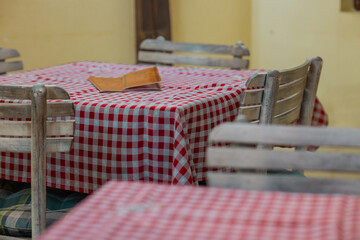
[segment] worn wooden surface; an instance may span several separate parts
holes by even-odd
[[[209,172],[207,179],[209,186],[236,187],[245,189],[287,191],[319,193],[331,193],[360,194],[360,181],[345,179],[313,179],[291,175],[260,175],[256,173],[266,170],[282,170],[287,169],[321,171],[360,173],[360,151],[356,152],[345,150],[355,148],[360,150],[360,129],[315,127],[254,124],[234,122],[221,124],[212,131],[209,137],[209,141],[212,146],[207,149],[207,166],[216,168],[229,167],[240,170],[235,173],[221,173]],[[254,148],[259,144],[265,145],[300,146],[324,146],[328,149],[339,148],[345,152],[331,152],[306,151],[302,148],[291,151],[264,149]],[[230,143],[230,146],[212,145],[218,143]]]
[[[322,59],[319,57],[315,57],[311,60],[306,60],[305,63],[293,68],[284,70],[279,70],[279,74],[278,78],[279,86],[277,91],[274,91],[273,95],[265,97],[264,92],[267,77],[269,77],[267,73],[256,74],[249,79],[246,85],[248,89],[242,94],[240,111],[239,113],[247,116],[250,121],[257,122],[271,122],[275,124],[290,124],[300,118],[300,125],[310,125],[316,96],[317,88],[320,76],[322,64]],[[273,114],[272,119],[264,119],[267,115],[261,115],[261,111],[265,110],[264,100],[268,98],[276,99],[275,105],[273,109]]]
[[[24,85],[18,86],[20,85],[2,85],[0,89],[0,98],[3,99],[9,98],[14,99],[31,99],[32,91],[32,86]],[[50,99],[70,99],[70,97],[68,93],[62,88],[58,86],[46,85],[47,92],[46,98],[49,100]]]
[[[6,48],[1,48],[0,46],[0,60],[4,60],[6,59],[20,57],[20,55],[18,51],[14,49]]]
[[[273,143],[279,145],[309,145],[309,142],[315,146],[327,146],[332,147],[336,146],[341,147],[349,147],[360,148],[360,130],[358,129],[347,128],[341,129],[330,129],[325,127],[285,126],[279,126],[275,125],[269,126],[245,125],[230,122],[228,123],[224,123],[214,128],[209,137],[209,141],[231,142],[244,143],[262,143],[266,144]],[[277,132],[282,134],[272,134]]]
[[[8,72],[22,70],[23,68],[23,63],[20,61],[15,61],[9,62],[1,61],[0,64],[0,74],[3,74]]]
[[[45,229],[46,225],[46,204],[46,118],[46,88],[42,85],[37,85],[33,87],[33,91],[31,109],[32,116],[31,141],[31,182],[32,224],[32,237],[35,238]]]
[[[246,190],[261,190],[272,191],[295,192],[320,193],[325,193],[332,194],[336,193],[347,194],[353,194],[360,195],[360,189],[359,187],[360,181],[349,179],[312,179],[296,177],[282,176],[256,175],[243,173],[244,174],[233,175],[211,172],[213,173],[209,173],[209,185],[215,187],[240,188]]]
[[[178,64],[202,66],[221,67],[235,69],[247,69],[249,66],[249,60],[242,59],[243,56],[249,56],[249,51],[241,41],[232,46],[228,45],[205,44],[195,43],[188,43],[168,41],[163,38],[158,38],[156,39],[147,39],[142,42],[138,54],[139,63],[158,64],[158,65],[165,64]],[[189,54],[183,54],[186,53],[216,54],[232,56],[232,58],[212,57]]]
[[[3,118],[30,118],[31,116],[31,103],[0,103],[0,117]],[[70,102],[51,102],[47,104],[47,117],[66,116],[73,115],[75,110],[74,109],[73,104]]]
[[[31,183],[32,205],[32,234],[33,238],[39,235],[45,228],[46,218],[45,214],[46,210],[46,152],[69,152],[72,146],[74,131],[74,120],[66,120],[58,117],[74,116],[75,112],[73,103],[69,99],[68,93],[62,88],[55,86],[45,86],[41,84],[33,86],[0,85],[0,99],[32,100],[30,102],[0,103],[0,115],[2,119],[0,121],[0,151],[7,152],[31,152]],[[60,99],[66,101],[54,102],[47,102],[48,99]],[[25,117],[32,121],[24,121]],[[14,120],[8,120],[8,118],[14,118]],[[48,117],[54,117],[49,120]],[[15,119],[24,119],[19,121]]]
[[[0,151],[5,152],[23,152],[30,153],[31,151],[31,139],[29,138],[9,138],[1,137],[0,140]],[[71,146],[73,138],[71,137],[65,137],[59,138],[53,137],[55,138],[47,138],[46,143],[47,141],[47,152],[51,153],[60,152],[67,152],[71,150]]]
[[[9,121],[3,120],[5,121],[0,121],[0,135],[25,136],[31,137],[31,122],[29,121]],[[74,120],[69,120],[65,122],[64,123],[55,121],[48,121],[47,124],[47,134],[52,136],[53,135],[61,135],[59,134],[71,135],[74,123]]]
[[[249,51],[241,42],[237,43],[238,45],[233,46],[229,45],[209,44],[188,43],[182,42],[176,42],[170,41],[163,39],[162,40],[158,39],[147,39],[142,42],[141,47],[142,50],[165,51],[189,52],[198,53],[203,53],[220,54],[236,56],[249,56]]]
[[[7,61],[8,59],[15,58],[19,57],[20,55],[18,51],[14,49],[5,48],[1,48],[0,46],[0,75],[4,74],[8,72],[14,71],[21,70],[23,69],[23,65],[22,61]]]

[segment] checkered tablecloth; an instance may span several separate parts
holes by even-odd
[[[148,67],[136,65],[123,65],[110,63],[80,62],[31,71],[0,76],[0,84],[32,84],[41,83],[61,86],[67,90],[75,104],[76,112],[75,120],[76,124],[74,147],[70,153],[60,153],[49,155],[47,167],[47,178],[48,186],[68,190],[90,193],[110,179],[127,180],[139,180],[177,184],[192,184],[205,179],[205,150],[207,143],[207,137],[211,129],[222,122],[233,120],[238,112],[240,95],[248,78],[257,71],[244,71],[202,68],[159,67],[159,72],[162,79],[162,91],[101,93],[86,79],[90,76],[107,77],[118,77],[126,73]],[[10,180],[30,182],[30,154],[1,153],[0,170],[0,177]],[[314,109],[313,125],[327,125],[327,116],[318,100]]]
[[[232,239],[251,240],[263,239],[270,240],[302,240],[306,239],[327,240],[360,240],[360,196],[303,194],[272,192],[244,191],[240,190],[150,183],[110,181],[88,198],[83,201],[67,215],[48,229],[40,238],[44,240],[71,239],[81,240],[89,239],[176,240],[185,239],[208,240]]]

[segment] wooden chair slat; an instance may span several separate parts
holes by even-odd
[[[29,121],[0,121],[0,135],[3,136],[31,136],[31,122]],[[71,135],[73,134],[74,124],[75,124],[75,120],[67,120],[63,121],[48,121],[47,124],[47,136],[67,135]]]
[[[0,106],[0,118],[31,118],[31,103],[1,103]]]
[[[31,118],[31,103],[0,103],[0,118]],[[47,116],[49,117],[72,116],[75,114],[75,110],[72,102],[52,102],[47,104]]]
[[[277,94],[277,99],[278,101],[299,92],[303,92],[306,86],[306,84],[307,76],[304,77],[297,80],[299,81],[294,81],[287,84],[281,85],[279,86],[279,90]]]
[[[272,123],[275,124],[286,124],[284,125],[290,124],[297,120],[298,117],[300,112],[300,106],[302,97],[300,101],[299,99],[301,96],[296,97],[298,98],[292,98],[288,99],[288,101],[279,104],[277,103],[275,104],[274,111],[275,116],[273,118]],[[260,119],[261,110],[262,106],[260,105],[255,105],[251,106],[243,106],[239,108],[240,112],[240,114],[245,115],[249,121],[255,121]],[[282,111],[287,110],[287,113]]]
[[[47,116],[50,117],[58,117],[69,116],[73,116],[75,115],[75,111],[74,104],[71,102],[49,102],[51,103],[47,103]]]
[[[4,73],[12,71],[16,71],[24,69],[23,68],[23,63],[20,61],[13,61],[11,62],[0,62],[0,72],[1,74]]]
[[[249,56],[249,51],[242,42],[237,42],[234,46],[226,45],[208,44],[188,43],[168,41],[161,37],[156,38],[158,39],[145,39],[140,45],[138,56],[139,63],[145,64],[168,65],[177,64],[216,67],[221,67],[235,69],[247,69],[249,66],[249,60],[242,59],[243,56]],[[220,54],[225,56],[218,57],[198,56],[200,54],[209,54],[216,55]],[[227,56],[231,56],[231,58],[226,58]]]
[[[0,151],[3,152],[13,152],[30,153],[31,151],[31,138],[9,138],[1,137],[0,140]],[[47,152],[49,153],[62,152],[66,152],[70,151],[72,144],[73,138],[71,137],[64,137],[60,138],[48,138],[46,143],[47,145]]]
[[[359,180],[343,179],[309,179],[300,177],[278,176],[259,175],[242,173],[244,174],[229,174],[212,172],[208,173],[209,185],[215,187],[238,188],[246,190],[276,191],[291,192],[323,193],[334,194],[334,193],[345,194],[355,194],[360,195]]]
[[[209,142],[228,142],[232,143],[255,144],[259,143],[292,146],[302,145],[306,146],[310,144],[314,146],[324,146],[329,147],[333,146],[349,148],[360,148],[360,129],[356,129],[338,128],[329,130],[329,128],[321,127],[290,126],[264,125],[242,124],[233,122],[229,123],[224,123],[214,128],[209,137]]]
[[[298,81],[294,81],[284,85],[280,85],[279,90],[277,94],[277,99],[278,101],[282,99],[286,98],[299,92],[304,90],[306,86],[306,77],[302,78],[301,77]],[[242,98],[243,98],[241,106],[242,105],[249,105],[261,103],[263,94],[264,92],[264,88],[256,89],[244,90],[242,94]],[[263,88],[264,84],[264,80],[263,82],[259,77],[258,79],[255,83],[255,81],[248,81],[250,86],[254,87],[258,86]],[[265,75],[261,75],[264,76],[265,78]]]
[[[0,98],[3,99],[31,99],[32,90],[32,86],[20,85],[0,85]],[[46,86],[47,91],[47,95],[46,98],[49,99],[70,99],[70,97],[68,93],[62,88],[58,86],[53,86],[50,85]]]
[[[2,137],[1,139],[0,137],[0,151],[3,152],[15,152],[30,153],[31,151],[31,139],[29,138],[6,138]]]
[[[14,49],[6,48],[0,48],[0,60],[4,60],[6,59],[20,57],[20,55],[18,51]]]
[[[264,87],[265,85],[265,84],[267,73],[257,73],[253,75],[252,75],[248,80],[245,85],[247,88],[251,88]]]
[[[293,109],[295,108],[299,108],[300,109],[302,103],[303,97],[303,93],[302,91],[297,93],[296,94],[280,100],[275,103],[274,111],[274,115],[276,116],[283,113]]]
[[[235,58],[229,59],[223,58],[201,57],[197,56],[173,54],[157,52],[151,52],[139,51],[139,57],[145,62],[160,62],[168,64],[178,64],[193,65],[219,67],[226,67],[235,68],[239,66],[241,68],[245,68],[249,66],[249,61],[247,60]]]
[[[64,137],[60,138],[48,138],[46,143],[47,145],[47,151],[48,153],[63,152],[68,152],[71,150],[73,142],[73,138],[71,137]]]
[[[165,40],[150,39],[146,39],[140,44],[140,49],[144,50],[165,51],[191,52],[198,53],[224,54],[225,55],[245,56],[249,56],[249,52],[247,48],[241,46],[234,48],[234,46],[223,45],[209,44],[186,43],[180,42],[176,42]]]
[[[260,117],[261,107],[263,106],[259,105],[254,105],[252,106],[243,106],[239,108],[240,112],[241,115],[245,115],[248,120],[251,121],[258,120]]]
[[[299,118],[300,110],[301,112],[300,106],[289,110],[287,112],[276,115],[274,117],[272,121],[273,124],[279,124],[286,125],[290,124],[295,123],[295,121]]]
[[[338,172],[360,172],[360,161],[359,154],[328,152],[289,151],[284,151],[280,150],[275,151],[259,149],[254,153],[255,150],[244,147],[231,147],[227,148],[221,147],[209,147],[207,151],[207,165],[211,167],[229,167],[247,169],[267,169],[278,170],[285,169],[308,170],[318,171],[322,170]],[[346,164],[338,159],[346,159]]]
[[[255,89],[251,90],[246,90],[242,92],[241,99],[241,106],[245,106],[254,105],[258,104],[262,102],[262,98],[264,93],[264,89]]]
[[[311,61],[312,60],[308,59],[302,65],[289,69],[279,70],[280,74],[279,79],[279,84],[281,85],[286,84],[290,82],[304,77],[308,75],[309,68]]]

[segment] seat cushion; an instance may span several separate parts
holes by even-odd
[[[0,209],[0,234],[5,235],[23,237],[31,237],[31,231],[32,233],[31,224],[31,204],[21,205],[22,204]],[[59,219],[71,209],[63,209],[61,210],[46,210],[46,227],[50,226],[54,222]]]
[[[5,235],[27,237],[31,237],[31,189],[29,183],[24,183],[16,182],[0,179],[0,234]],[[47,208],[46,215],[46,225],[47,227],[60,218],[88,195],[83,193],[68,191],[52,188],[47,188],[46,201]]]

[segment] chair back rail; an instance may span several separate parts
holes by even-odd
[[[1,48],[0,46],[0,60],[4,60],[6,59],[20,57],[20,55],[18,51],[14,49],[5,48]]]
[[[45,214],[46,210],[46,153],[59,152],[67,152],[71,150],[73,142],[74,128],[74,120],[67,119],[75,115],[74,107],[67,92],[60,87],[54,86],[46,86],[39,84],[34,86],[0,85],[0,99],[16,100],[14,103],[8,102],[4,102],[0,103],[0,143],[0,151],[11,152],[31,152],[31,183],[32,205],[32,237],[34,238],[40,234],[45,228],[46,218]],[[52,101],[48,102],[47,100],[65,100],[63,101]]]
[[[0,103],[0,118],[30,118],[31,116],[31,103]],[[74,115],[74,110],[72,102],[49,102],[46,107],[47,109],[46,113],[48,118],[49,117],[56,117]]]
[[[246,190],[280,191],[287,192],[297,192],[333,194],[335,193],[344,194],[353,194],[360,195],[359,181],[350,179],[315,179],[299,178],[284,176],[280,176],[256,175],[251,174],[231,175],[221,173],[211,172],[209,175],[209,184],[214,187],[239,188]]]
[[[347,152],[343,149],[352,148],[360,149],[360,129],[322,128],[318,127],[300,126],[266,125],[262,124],[235,123],[225,123],[217,127],[210,133],[209,140],[211,144],[218,143],[231,143],[230,147],[214,145],[210,146],[207,151],[207,166],[218,168],[229,167],[240,170],[234,174],[218,172],[209,172],[207,178],[209,185],[213,186],[234,187],[257,190],[270,190],[324,193],[360,194],[359,180],[341,179],[314,179],[291,176],[268,175],[264,176],[256,174],[256,170],[278,170],[287,169],[337,172],[360,173],[360,153]],[[291,151],[264,149],[258,149],[254,147],[259,144],[265,145],[302,146],[317,146],[330,148],[341,148],[342,152],[332,152],[313,152],[302,150]]]
[[[318,83],[320,76],[322,61],[321,57],[316,57],[311,60],[306,60],[304,64],[291,69],[284,70],[280,70],[278,78],[279,85],[278,90],[273,94],[264,94],[264,87],[268,77],[268,73],[262,73],[252,76],[248,81],[246,85],[247,88],[242,95],[241,101],[240,114],[247,116],[252,122],[263,122],[278,124],[289,124],[299,119],[301,125],[309,125],[311,121]],[[261,112],[264,108],[263,103],[267,98],[276,98],[272,120],[261,117]]]
[[[4,138],[0,138],[0,151],[5,152],[20,152],[29,153],[32,151],[31,146],[31,139],[24,139]],[[62,152],[66,152],[70,151],[73,138],[69,137],[63,137],[61,138],[47,138],[46,141],[47,146],[46,147],[48,153]]]
[[[158,37],[157,39],[145,39],[140,45],[138,56],[139,63],[158,64],[158,65],[165,64],[176,64],[195,65],[202,66],[221,67],[235,69],[247,69],[249,65],[249,60],[242,59],[243,56],[249,56],[249,51],[242,42],[238,42],[233,46],[227,45],[207,44],[191,43],[175,42],[166,40],[162,37]],[[234,58],[225,58],[201,56],[190,54],[180,54],[182,53],[194,53],[207,54],[226,55],[230,55]]]
[[[223,59],[217,58],[205,57],[186,55],[182,55],[170,53],[151,52],[139,51],[139,59],[144,62],[157,63],[173,64],[194,65],[202,66],[221,67],[234,69],[238,68],[240,69],[244,69],[248,68],[248,60],[240,59]]]
[[[207,44],[187,43],[169,41],[162,38],[156,39],[147,39],[142,42],[140,48],[144,50],[165,51],[191,52],[196,53],[205,53],[220,54],[224,54],[238,56],[249,56],[249,50],[240,42],[237,43],[236,47],[228,45]]]
[[[10,62],[0,61],[0,74],[3,74],[8,72],[21,70],[23,69],[23,65],[22,61],[16,61]]]
[[[26,85],[2,85],[0,89],[0,99],[27,99],[31,99],[32,91],[32,86]],[[69,94],[62,88],[58,86],[46,85],[46,99],[50,100],[53,99],[61,99],[65,100],[70,98]]]
[[[0,46],[0,75],[7,73],[7,72],[21,70],[23,69],[23,65],[22,61],[12,61],[8,62],[6,61],[7,59],[20,57],[20,55],[18,51],[14,49],[2,48]]]
[[[9,121],[3,120],[5,121],[0,121],[0,135],[17,136],[25,136],[30,137],[31,135],[31,122],[29,121]],[[46,124],[47,126],[47,135],[49,136],[64,135],[72,135],[73,133],[74,126],[75,120],[65,120],[61,122],[48,120]]]

